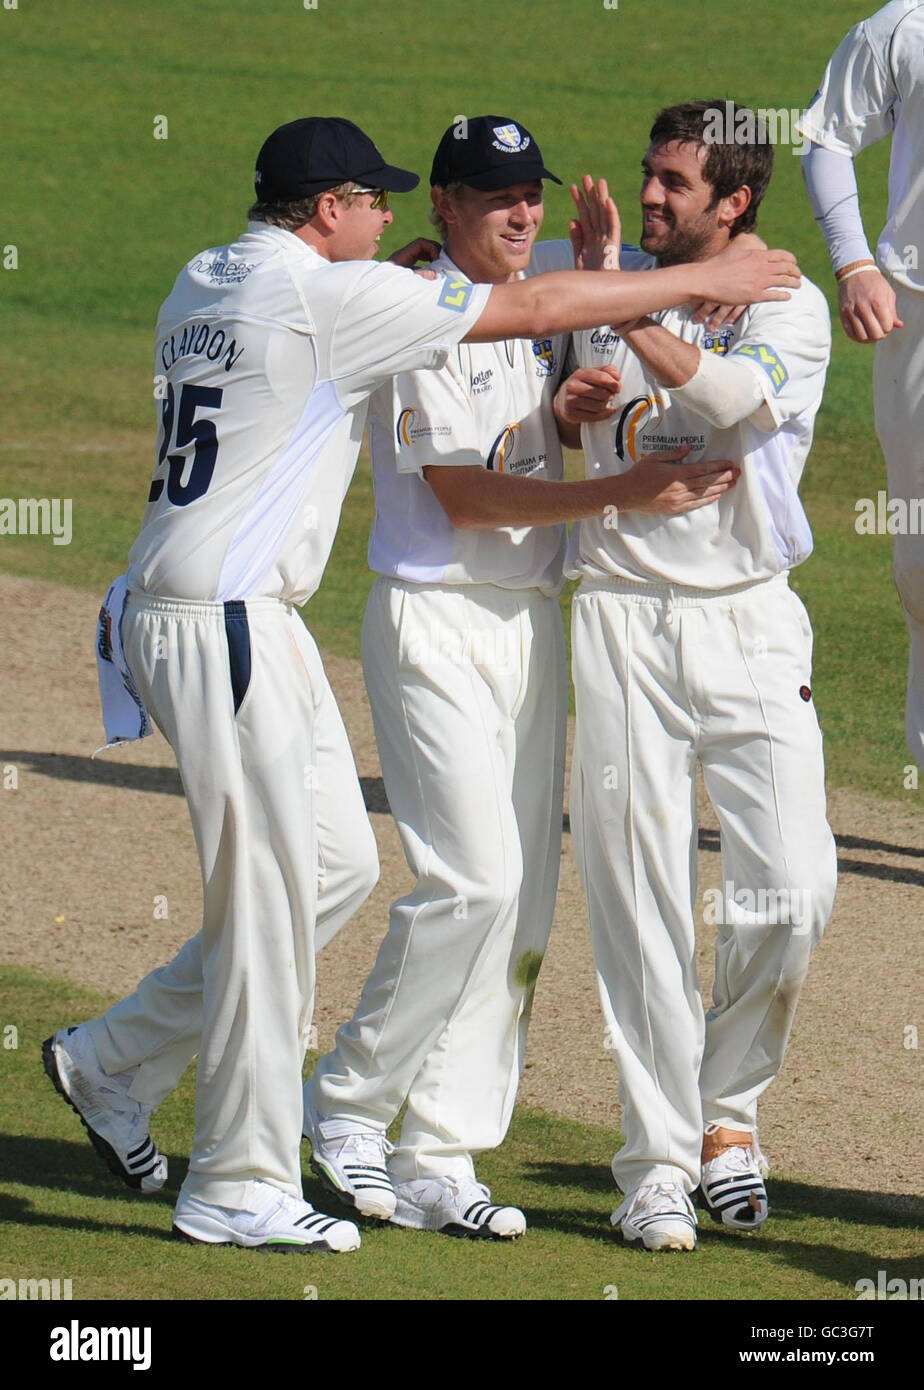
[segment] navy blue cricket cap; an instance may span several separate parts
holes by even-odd
[[[540,150],[534,138],[521,124],[506,116],[485,115],[468,119],[461,118],[447,129],[441,140],[434,157],[430,178],[430,185],[444,186],[458,182],[482,191],[491,191],[526,182],[548,179],[560,184],[561,180],[545,168]]]
[[[257,198],[262,203],[288,202],[310,197],[347,182],[398,192],[408,192],[419,184],[419,175],[388,164],[370,138],[354,122],[338,117],[310,117],[293,121],[277,128],[265,141],[257,158],[254,187]]]

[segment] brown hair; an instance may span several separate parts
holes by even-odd
[[[278,226],[291,231],[296,231],[311,221],[316,215],[320,199],[328,194],[333,194],[349,205],[355,200],[357,184],[349,182],[299,200],[277,203],[265,203],[257,201],[248,209],[248,220],[259,221]]]
[[[756,225],[758,208],[766,192],[772,174],[774,154],[765,123],[749,108],[721,100],[687,102],[663,109],[657,115],[650,131],[650,144],[656,148],[675,142],[705,147],[708,154],[703,164],[703,177],[713,190],[713,206],[746,185],[751,193],[751,201],[747,208],[729,227],[730,237],[753,230]],[[712,134],[716,127],[723,129],[724,139],[715,139]],[[726,127],[731,118],[732,130]]]

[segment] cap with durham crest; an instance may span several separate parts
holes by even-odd
[[[458,182],[483,191],[493,191],[520,183],[546,179],[561,183],[557,177],[545,168],[540,150],[535,140],[525,127],[509,117],[486,115],[469,119],[461,118],[445,132],[436,151],[430,175],[431,186],[443,186]]]
[[[408,192],[419,184],[419,175],[387,163],[372,141],[354,122],[338,117],[311,117],[296,120],[279,127],[266,139],[257,158],[254,187],[257,198],[262,203],[290,202],[309,197],[348,182],[396,192]]]

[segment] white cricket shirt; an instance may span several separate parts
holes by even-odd
[[[820,89],[800,122],[801,131],[814,142],[842,155],[854,156],[891,133],[893,137],[890,166],[888,217],[877,247],[877,262],[896,282],[914,290],[924,291],[924,204],[924,4],[908,0],[895,0],[849,31],[830,60]]]
[[[675,517],[623,512],[608,518],[581,520],[572,533],[565,572],[570,576],[606,577],[718,589],[766,579],[803,561],[812,550],[812,536],[797,490],[812,439],[815,415],[821,401],[830,350],[830,318],[824,294],[806,278],[788,301],[753,305],[735,325],[712,332],[693,322],[690,308],[673,309],[650,316],[682,340],[746,365],[755,373],[764,401],[748,420],[721,430],[673,399],[670,391],[655,382],[627,346],[607,327],[573,335],[578,366],[616,365],[622,384],[611,419],[581,428],[587,478],[625,471],[645,453],[691,444],[686,461],[728,459],[743,466],[737,484],[714,503]],[[637,251],[623,255],[624,269],[652,269],[655,259]]]
[[[289,231],[254,221],[237,243],[201,252],[185,266],[159,313],[154,374],[162,396],[157,458],[142,528],[129,556],[129,585],[159,596],[217,601],[269,596],[302,605],[319,587],[363,434],[369,395],[395,372],[442,366],[449,350],[477,323],[491,288],[448,279],[428,280],[399,267],[370,260],[330,263]]]
[[[425,466],[472,466],[534,478],[562,479],[563,463],[552,405],[567,353],[567,333],[545,339],[457,345],[440,372],[407,372],[386,383],[373,397],[370,409],[370,438],[376,506],[369,548],[369,566],[380,574],[413,582],[456,584],[489,583],[508,588],[538,587],[552,594],[560,587],[567,532],[564,526],[455,529],[421,472]],[[536,244],[527,274],[574,268],[570,243],[558,241]],[[433,264],[452,280],[467,280],[444,252]]]

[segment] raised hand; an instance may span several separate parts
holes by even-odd
[[[584,174],[581,188],[572,183],[570,190],[578,216],[569,223],[569,230],[576,270],[618,270],[621,235],[621,223],[616,205],[609,193],[606,180],[602,179],[595,182],[590,175]]]

